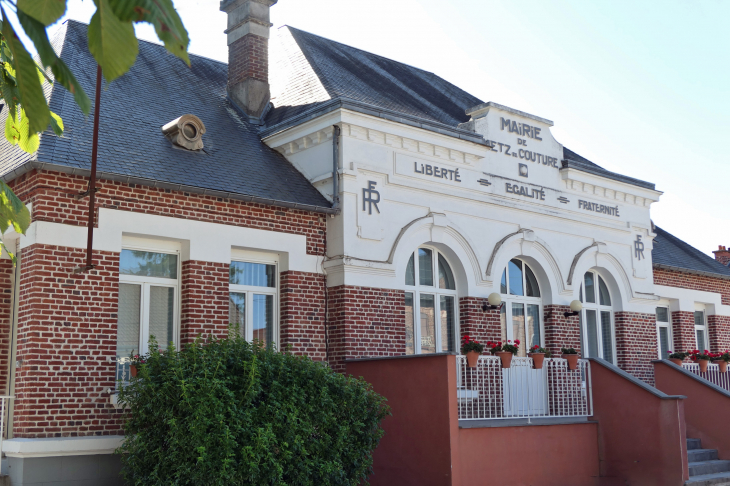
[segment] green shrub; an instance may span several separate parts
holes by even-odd
[[[252,345],[239,337],[195,342],[179,351],[151,352],[131,383],[120,392],[119,401],[129,406],[125,441],[120,450],[125,480],[134,485],[362,485],[372,470],[372,454],[384,432],[378,424],[390,412],[384,400],[363,380],[344,376],[311,359]],[[158,349],[153,341],[149,348]]]

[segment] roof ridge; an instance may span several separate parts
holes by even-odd
[[[407,66],[425,73],[444,79],[433,72],[419,67],[378,54],[359,48],[344,43],[333,39],[315,34],[311,32],[284,24],[278,28],[280,29],[285,27],[291,29],[331,42],[380,58],[392,62]]]

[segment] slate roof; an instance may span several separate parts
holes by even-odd
[[[572,168],[610,179],[648,189],[655,190],[655,184],[613,172],[607,170],[603,168],[565,147],[563,149],[563,157],[562,166],[565,168]]]
[[[285,25],[279,29],[272,45],[273,56],[272,69],[272,108],[264,119],[267,127],[277,126],[302,114],[338,100],[344,100],[368,108],[372,111],[388,113],[402,121],[410,119],[454,132],[463,132],[479,142],[480,138],[465,130],[458,130],[456,125],[470,120],[464,110],[481,102],[479,99],[432,73]]]
[[[655,226],[656,236],[653,241],[652,260],[655,267],[677,270],[697,274],[730,279],[730,267],[724,265],[662,229]]]
[[[190,68],[159,45],[140,40],[138,60],[129,72],[102,90],[98,164],[100,177],[252,201],[326,212],[331,212],[331,204],[282,155],[265,145],[260,139],[257,127],[249,123],[226,98],[227,64],[192,55]],[[49,131],[42,134],[40,147],[36,154],[26,154],[0,137],[0,176],[9,179],[34,167],[44,166],[88,176],[91,158],[93,114],[85,118],[69,93],[57,83],[50,94],[50,108],[62,117],[66,131],[61,139]],[[94,97],[96,64],[87,47],[87,25],[69,20],[55,41],[63,59],[75,74],[90,98]],[[203,151],[194,152],[175,147],[162,135],[161,126],[187,113],[197,115],[206,126]],[[2,111],[0,122],[4,125],[7,110]]]

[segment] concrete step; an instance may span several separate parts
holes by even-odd
[[[687,441],[687,449],[690,450],[701,449],[701,440],[699,439],[694,439],[688,438]]]
[[[690,462],[689,465],[689,475],[690,477],[709,474],[719,473],[723,472],[730,473],[730,460],[710,460],[712,461]]]
[[[690,477],[690,479],[684,483],[687,486],[730,486],[730,473],[724,472],[726,473],[718,473],[701,475]]]
[[[718,455],[718,451],[715,449],[695,449],[691,450],[688,450],[688,463],[710,461],[719,459]]]

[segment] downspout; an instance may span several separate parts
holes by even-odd
[[[338,125],[333,125],[333,167],[332,171],[333,187],[333,204],[332,208],[337,212],[334,214],[339,214],[340,209],[339,182],[339,141],[341,130]]]

